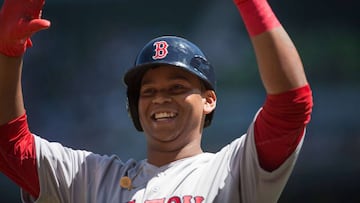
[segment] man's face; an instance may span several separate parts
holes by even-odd
[[[149,69],[144,75],[141,84],[138,109],[139,113],[140,122],[150,145],[166,144],[179,146],[191,142],[195,139],[200,142],[205,113],[204,106],[207,100],[205,96],[207,91],[205,91],[199,78],[192,74],[179,68],[175,68],[170,66],[163,66],[152,69]]]

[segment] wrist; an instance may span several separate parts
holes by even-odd
[[[234,0],[237,7],[244,22],[246,28],[250,36],[255,36],[272,29],[281,26],[281,25],[270,6],[266,0],[244,0],[246,1],[238,0]]]
[[[18,57],[23,55],[27,48],[31,47],[32,45],[30,38],[29,38],[21,40],[11,42],[10,44],[8,41],[4,41],[0,40],[0,53],[6,56],[13,57]]]

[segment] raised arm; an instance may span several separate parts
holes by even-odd
[[[255,135],[255,140],[259,162],[263,169],[270,171],[277,169],[294,151],[302,139],[306,124],[310,121],[310,117],[312,106],[312,100],[311,91],[306,78],[302,62],[296,49],[288,34],[280,23],[266,0],[234,0],[235,3],[241,15],[253,45],[261,78],[267,93],[267,97],[264,106],[257,116],[254,129]]]
[[[307,80],[304,72],[302,63],[294,45],[282,26],[253,37],[251,38],[255,51],[261,77],[265,88],[268,94],[277,94],[301,87],[307,84]]]
[[[276,17],[266,0],[235,0],[251,39],[255,52],[260,73],[263,83],[268,94],[275,94],[306,85],[307,83],[301,60],[295,47],[292,41]]]
[[[29,0],[5,0],[0,11],[0,90],[0,125],[4,124],[9,121],[25,113],[21,87],[21,78],[22,56],[27,48],[32,46],[30,38],[31,35],[40,30],[48,28],[51,22],[41,19],[41,10],[44,4],[44,0],[37,0],[33,1]]]
[[[13,119],[17,118],[25,113],[21,88],[21,71],[22,57],[10,57],[0,54],[0,114],[0,125],[2,125]]]
[[[0,172],[6,175],[23,189],[34,197],[37,197],[40,191],[37,169],[34,139],[28,128],[25,112],[21,85],[22,57],[28,47],[32,46],[30,36],[36,32],[49,27],[51,22],[40,19],[41,15],[41,10],[44,4],[44,0],[5,0],[0,11]]]

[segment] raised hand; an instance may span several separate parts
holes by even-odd
[[[46,29],[50,26],[50,21],[41,19],[41,14],[45,1],[43,0],[5,0],[0,11],[0,53],[1,53],[7,56],[21,56],[25,52],[27,48],[32,46],[32,43],[30,37],[35,33],[41,30]]]

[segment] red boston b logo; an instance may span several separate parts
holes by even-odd
[[[165,58],[167,56],[168,52],[167,47],[168,49],[168,43],[165,41],[158,41],[154,43],[155,49],[155,55],[152,57],[154,60],[161,59]]]

